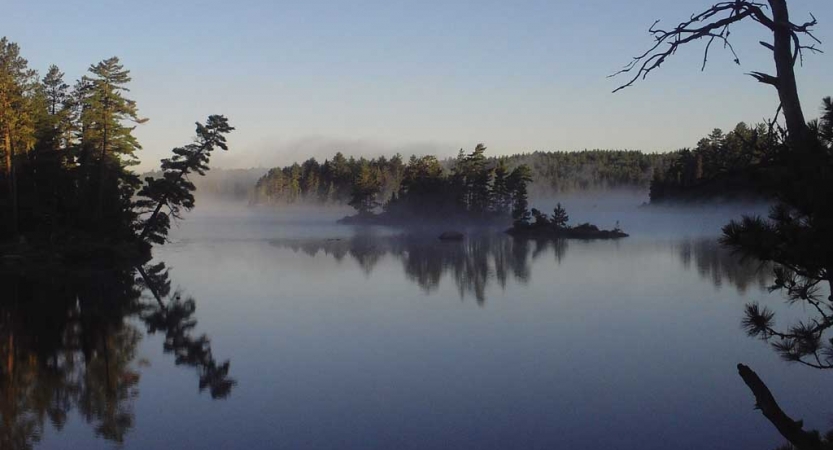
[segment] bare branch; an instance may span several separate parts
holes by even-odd
[[[636,57],[622,69],[609,76],[613,77],[625,73],[634,73],[630,80],[613,91],[613,93],[630,86],[640,78],[645,79],[650,72],[659,67],[669,56],[673,55],[680,46],[699,39],[708,38],[701,70],[705,68],[709,50],[713,41],[719,40],[732,52],[735,62],[739,64],[739,59],[729,40],[730,32],[729,28],[732,24],[750,17],[754,17],[758,12],[765,17],[761,11],[762,4],[737,0],[735,1],[718,3],[701,13],[691,16],[689,20],[681,23],[669,31],[657,27],[659,21],[655,21],[649,29],[649,33],[655,38],[655,44],[644,53]],[[708,20],[727,11],[729,16],[701,26],[694,26]],[[664,50],[659,49],[667,44]]]
[[[811,14],[811,20],[802,24],[784,23],[777,22],[763,11],[769,8],[767,4],[746,0],[721,1],[702,12],[693,15],[686,21],[669,30],[658,28],[659,20],[655,21],[648,30],[656,42],[646,51],[635,57],[624,67],[608,77],[615,77],[625,73],[632,74],[631,78],[615,89],[614,93],[632,85],[639,79],[645,79],[649,73],[658,68],[683,45],[701,39],[707,39],[700,71],[705,70],[712,44],[716,41],[722,41],[724,48],[731,50],[735,64],[740,64],[739,58],[729,39],[731,25],[748,18],[773,31],[788,29],[793,39],[794,62],[803,62],[803,51],[822,52],[813,45],[804,45],[800,43],[799,35],[804,34],[817,43],[821,43],[812,33],[812,27],[817,24],[816,18]],[[777,78],[753,71],[751,75],[763,83],[777,86]],[[774,52],[774,45],[761,41],[761,45]]]
[[[789,442],[797,448],[802,450],[821,449],[821,443],[817,433],[805,431],[803,427],[803,421],[795,421],[781,409],[770,390],[757,374],[746,365],[737,364],[738,373],[755,397],[756,402],[755,408],[760,410],[763,414]]]

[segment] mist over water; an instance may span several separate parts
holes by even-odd
[[[173,231],[170,243],[154,250],[155,261],[164,261],[171,270],[172,287],[196,300],[199,329],[210,336],[213,354],[230,360],[230,375],[237,383],[227,399],[214,402],[196,393],[193,372],[182,370],[165,354],[158,335],[145,335],[138,344],[137,359],[143,359],[133,412],[135,416],[122,448],[231,448],[387,449],[392,448],[485,449],[525,448],[702,449],[768,448],[781,440],[753,407],[754,402],[734,369],[739,361],[753,366],[774,390],[790,400],[789,408],[821,421],[826,417],[816,394],[827,383],[821,372],[787,365],[764,344],[749,338],[739,329],[745,303],[760,299],[788,319],[801,314],[783,308],[780,297],[766,292],[770,269],[742,261],[716,244],[722,224],[743,213],[766,212],[766,206],[645,208],[642,192],[558,196],[530,201],[531,206],[551,209],[558,200],[567,207],[572,223],[588,221],[609,228],[618,220],[631,237],[615,241],[517,240],[496,229],[468,229],[462,243],[436,240],[438,228],[409,231],[387,227],[357,227],[334,224],[349,208],[251,208],[242,203],[203,201]],[[68,438],[80,448],[110,448],[73,418],[61,432],[48,428],[41,448],[61,448]]]
[[[587,222],[597,225],[601,228],[612,228],[618,223],[621,228],[633,237],[670,237],[719,236],[723,226],[731,220],[739,219],[743,215],[768,215],[769,204],[761,202],[737,202],[722,204],[676,204],[648,205],[649,198],[647,189],[619,189],[615,190],[599,190],[556,194],[530,199],[530,206],[551,214],[556,204],[560,202],[566,209],[570,216],[570,223],[574,225]]]

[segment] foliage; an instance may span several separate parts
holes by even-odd
[[[197,126],[198,142],[173,150],[174,156],[162,162],[162,178],[148,178],[146,187],[131,169],[137,162],[137,152],[142,148],[133,133],[135,127],[147,121],[139,116],[136,102],[127,97],[130,73],[115,56],[90,66],[87,74],[70,87],[60,69],[54,65],[50,66],[45,76],[39,80],[36,71],[29,68],[17,45],[2,37],[0,41],[0,160],[4,163],[0,173],[0,207],[4,220],[0,221],[0,240],[27,242],[44,247],[65,247],[83,243],[103,249],[129,243],[146,250],[145,242],[162,243],[170,225],[170,218],[159,211],[164,205],[173,218],[179,217],[180,210],[193,208],[193,186],[187,178],[190,173],[204,174],[208,167],[208,154],[215,145],[225,148],[224,134],[232,130],[222,116],[211,116],[206,124]]]
[[[137,194],[141,199],[134,201],[139,214],[150,213],[146,220],[141,221],[137,228],[141,229],[140,238],[159,244],[163,243],[170,227],[170,216],[179,220],[182,209],[189,210],[194,207],[194,184],[188,179],[188,175],[193,173],[204,175],[207,170],[211,152],[217,147],[227,151],[225,134],[234,130],[223,116],[211,115],[205,124],[196,123],[197,138],[194,143],[173,149],[173,157],[161,160],[162,178],[145,177],[145,185]],[[163,207],[168,207],[168,213],[162,212]]]
[[[507,210],[512,204],[526,209],[526,185],[530,181],[528,168],[522,164],[507,175],[505,165],[500,162],[495,164],[484,156],[486,148],[483,144],[478,144],[472,152],[467,155],[461,152],[450,171],[445,171],[439,161],[433,156],[412,157],[406,167],[398,192],[385,206],[385,212],[390,217],[401,219],[411,217],[418,219],[451,219],[458,218],[478,220],[489,219],[499,219],[507,217]]]
[[[823,103],[823,118],[810,124],[815,136],[815,145],[809,148],[797,148],[784,139],[780,144],[784,149],[780,152],[778,169],[772,175],[779,185],[778,202],[772,209],[767,219],[748,215],[724,226],[722,243],[748,257],[774,263],[774,281],[770,290],[784,292],[789,303],[804,304],[812,316],[783,330],[774,328],[775,314],[768,308],[753,304],[747,306],[744,326],[749,335],[772,341],[773,348],[785,359],[818,368],[833,368],[833,338],[825,335],[833,325],[833,260],[833,218],[830,213],[830,200],[833,196],[833,139],[833,102],[827,97]],[[828,289],[828,295],[823,294],[825,283]]]
[[[656,168],[650,185],[650,198],[652,203],[685,200],[703,200],[717,198],[761,198],[771,194],[774,188],[768,181],[769,169],[776,161],[778,134],[767,124],[759,124],[751,128],[741,121],[729,134],[715,128],[707,137],[700,140],[695,149],[682,149],[670,155],[665,166]]]
[[[529,190],[531,195],[545,195],[553,193],[625,187],[647,188],[655,168],[664,168],[670,156],[666,154],[651,154],[634,151],[617,151],[597,150],[574,152],[537,152],[497,157],[487,157],[484,146],[467,155],[461,151],[457,158],[442,160],[433,158],[442,173],[451,175],[460,186],[468,189],[470,197],[455,199],[459,203],[479,209],[488,201],[503,214],[510,212],[511,204],[506,184],[508,175],[515,168],[525,164],[529,169],[532,180]],[[400,154],[388,159],[384,157],[369,159],[345,158],[341,153],[319,164],[314,158],[302,163],[269,170],[256,184],[254,203],[328,203],[347,204],[352,198],[353,186],[363,166],[367,165],[376,176],[380,186],[376,196],[378,202],[384,203],[399,192],[405,175],[405,165]],[[490,167],[493,199],[486,199],[485,167]]]
[[[567,224],[569,220],[569,216],[559,201],[554,209],[552,217],[551,222],[554,226],[561,228],[567,227]]]
[[[381,174],[378,168],[373,168],[365,159],[360,162],[359,170],[352,183],[352,190],[349,205],[354,207],[361,214],[365,214],[370,212],[379,206],[377,197],[381,190],[382,180]]]

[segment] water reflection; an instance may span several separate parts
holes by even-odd
[[[693,265],[701,277],[708,279],[717,287],[722,287],[727,282],[731,285],[735,286],[739,293],[745,293],[750,287],[763,288],[771,281],[771,265],[757,261],[743,260],[728,250],[721,247],[717,241],[713,239],[700,238],[681,241],[678,245],[680,259],[686,269],[690,269]]]
[[[387,254],[400,260],[407,278],[416,283],[427,293],[436,292],[444,274],[451,276],[462,299],[471,294],[481,306],[486,300],[486,291],[491,282],[496,282],[503,290],[510,278],[522,283],[527,283],[530,276],[530,263],[550,252],[559,263],[567,251],[567,241],[546,239],[535,240],[525,239],[514,239],[498,233],[492,233],[472,237],[459,242],[442,242],[431,236],[387,236],[359,235],[345,239],[307,240],[272,240],[271,245],[287,248],[313,256],[320,252],[341,262],[349,254],[368,275]]]
[[[427,293],[436,292],[444,275],[452,278],[462,299],[471,294],[481,306],[486,300],[486,293],[492,282],[504,290],[510,278],[525,285],[529,281],[531,262],[550,254],[559,264],[565,258],[569,244],[567,240],[511,238],[499,233],[490,233],[471,237],[459,242],[442,242],[431,236],[400,235],[396,236],[358,235],[345,239],[272,240],[270,245],[286,248],[311,256],[321,253],[340,261],[351,257],[367,275],[388,255],[399,260],[408,279],[416,283]],[[710,280],[716,288],[728,284],[735,287],[739,293],[744,293],[751,287],[765,288],[770,270],[759,263],[743,260],[722,248],[714,238],[697,238],[673,241],[671,250],[677,254],[685,269],[695,268],[701,277]],[[639,251],[640,242],[627,251]],[[649,243],[650,250],[655,252],[654,243]]]
[[[183,301],[178,293],[171,294],[167,270],[163,263],[137,271],[132,269],[73,272],[62,270],[21,273],[0,273],[0,279],[5,293],[0,301],[0,449],[31,449],[43,437],[47,420],[57,432],[62,430],[73,412],[91,427],[98,437],[122,444],[134,424],[134,402],[137,397],[142,361],[136,361],[136,351],[143,334],[139,327],[143,325],[148,333],[165,332],[165,351],[174,354],[177,363],[198,368],[200,390],[208,389],[213,399],[228,396],[236,381],[228,378],[229,362],[217,364],[212,356],[208,339],[204,335],[194,339],[189,333],[197,323],[193,318],[195,303],[191,297]]]

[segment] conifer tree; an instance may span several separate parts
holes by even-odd
[[[7,189],[9,226],[12,234],[17,235],[19,227],[19,205],[17,175],[18,156],[29,150],[34,144],[34,130],[31,103],[36,83],[36,72],[28,67],[28,61],[21,56],[19,46],[3,37],[0,41],[0,141],[4,162],[4,173]]]
[[[753,304],[747,306],[744,326],[750,335],[773,340],[773,347],[784,359],[819,368],[833,368],[833,338],[824,336],[833,326],[833,295],[825,297],[823,287],[826,283],[829,292],[833,292],[833,216],[830,211],[833,195],[833,139],[833,101],[826,97],[823,102],[823,114],[820,120],[811,123],[810,128],[816,139],[815,149],[793,149],[788,140],[783,142],[781,173],[775,175],[781,179],[777,203],[771,210],[768,220],[755,216],[747,216],[724,227],[722,243],[747,256],[776,264],[772,289],[785,292],[790,302],[807,304],[809,310],[818,314],[787,329],[775,329],[774,314],[768,308]]]
[[[492,199],[493,211],[500,215],[504,215],[508,213],[508,209],[510,202],[511,193],[509,190],[507,175],[508,177],[508,170],[504,159],[500,159],[497,164],[494,171],[494,179],[492,187]]]
[[[559,201],[554,209],[554,212],[551,221],[553,225],[559,228],[563,228],[566,227],[569,220],[569,216]]]
[[[162,178],[145,177],[146,183],[138,193],[139,199],[134,203],[138,214],[151,214],[144,220],[139,222],[140,238],[150,242],[160,244],[164,243],[171,223],[170,218],[178,219],[182,210],[189,210],[194,207],[195,201],[193,194],[195,187],[188,177],[192,174],[204,175],[209,169],[210,154],[217,147],[228,151],[225,135],[234,130],[223,115],[210,115],[205,124],[196,123],[196,139],[194,143],[172,149],[173,156],[162,160],[162,170],[163,174]],[[162,211],[163,206],[169,209],[167,213]]]
[[[530,211],[528,209],[528,204],[527,183],[532,181],[529,168],[525,165],[521,165],[514,169],[510,174],[508,178],[509,189],[512,194],[512,216],[515,226],[524,226],[528,225],[531,217]]]
[[[360,214],[364,214],[368,213],[380,205],[377,200],[377,196],[381,188],[381,184],[379,179],[366,160],[362,160],[359,170],[354,181],[349,205],[354,207]]]
[[[134,152],[142,149],[132,132],[135,127],[125,123],[141,124],[147,120],[139,117],[135,101],[124,97],[124,93],[130,90],[125,86],[131,81],[130,72],[124,68],[116,56],[89,67],[90,76],[83,79],[86,84],[82,99],[83,105],[81,120],[83,124],[83,140],[85,149],[90,152],[91,159],[96,161],[97,170],[95,175],[90,174],[90,180],[94,185],[97,193],[93,215],[93,222],[102,221],[105,211],[119,210],[119,201],[115,194],[123,184],[130,183],[125,168],[138,163]]]

